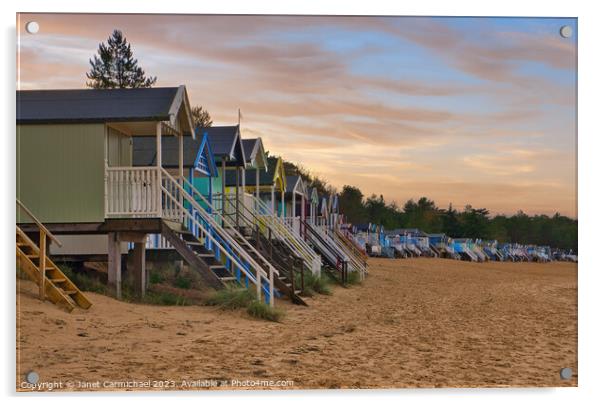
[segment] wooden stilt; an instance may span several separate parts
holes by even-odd
[[[146,242],[135,242],[134,245],[133,260],[134,258],[134,274],[135,288],[140,297],[144,297],[146,289],[146,267],[145,263],[146,249]]]
[[[118,299],[121,299],[121,254],[119,233],[115,232],[110,232],[108,235],[108,283],[110,288],[114,291],[115,295]]]

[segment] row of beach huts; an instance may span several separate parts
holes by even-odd
[[[106,261],[107,283],[117,298],[121,298],[123,274],[126,270],[133,279],[136,293],[143,297],[149,284],[148,261],[163,260],[184,262],[199,274],[204,284],[217,290],[233,285],[253,289],[258,299],[273,307],[277,298],[289,299],[296,304],[306,305],[303,295],[306,277],[320,277],[324,272],[344,284],[352,277],[362,280],[368,275],[368,256],[399,257],[444,257],[474,261],[497,260],[521,261],[578,260],[571,252],[554,252],[546,247],[516,245],[427,234],[416,229],[385,230],[379,226],[346,224],[335,194],[322,194],[296,173],[286,173],[282,158],[268,158],[261,137],[242,139],[240,125],[195,127],[185,86],[162,88],[94,90],[90,89],[17,91],[17,211],[16,244],[18,267],[39,285],[39,296],[71,310],[76,307],[88,308],[92,303],[59,268],[57,261]]]
[[[367,254],[374,257],[403,258],[418,257],[435,257],[478,262],[490,261],[535,262],[564,261],[577,262],[577,255],[570,250],[552,249],[548,246],[525,245],[514,243],[499,243],[495,240],[488,240],[465,238],[453,238],[441,233],[435,234],[426,233],[418,229],[402,229],[386,230],[381,226],[373,224],[364,224],[362,225],[346,225],[358,244],[365,247]]]
[[[364,280],[368,272],[367,255],[341,220],[336,195],[320,194],[316,188],[310,188],[301,176],[286,172],[281,158],[268,159],[262,138],[241,138],[240,124],[202,128],[194,126],[186,88],[39,90],[17,91],[17,266],[39,285],[40,295],[70,310],[77,306],[87,308],[92,304],[56,263],[64,260],[106,261],[107,283],[117,298],[121,297],[124,270],[133,277],[136,292],[143,296],[149,283],[147,261],[152,260],[179,260],[195,270],[207,286],[218,289],[233,285],[253,288],[258,299],[273,307],[276,298],[288,299],[297,304],[306,305],[303,295],[306,277],[319,277],[325,272],[343,284],[353,277]]]

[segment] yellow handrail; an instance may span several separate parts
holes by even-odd
[[[16,201],[17,205],[28,215],[45,234],[47,236],[53,241],[60,247],[62,247],[62,243],[48,230],[22,202],[17,198]]]

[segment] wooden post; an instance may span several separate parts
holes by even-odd
[[[296,193],[293,189],[292,202],[292,215],[290,215],[294,218],[296,215]]]
[[[302,194],[301,199],[301,212],[300,214],[303,221],[304,222],[300,221],[300,225],[301,223],[303,224],[300,228],[301,235],[304,236],[306,235],[305,223],[306,219],[306,205],[305,194]]]
[[[223,157],[222,160],[222,185],[221,189],[222,197],[221,201],[222,205],[222,217],[225,218],[225,209],[226,197],[225,193],[226,173],[226,166],[225,157]],[[226,226],[225,225],[224,221],[222,219],[222,227]]]
[[[284,218],[285,214],[285,192],[284,187],[281,191],[281,217]]]
[[[273,184],[271,188],[271,199],[272,211],[272,215],[278,216],[277,215],[275,203],[275,184]]]
[[[256,167],[256,186],[255,190],[256,194],[256,198],[259,199],[260,195],[260,178],[259,169],[260,168]]]
[[[179,161],[178,159],[179,167],[179,177],[178,181],[180,186],[184,187],[183,176],[184,178],[183,153],[183,144],[184,138],[183,134],[178,134],[179,146]],[[183,224],[185,218],[185,214],[179,206],[177,211],[180,211],[180,220]],[[180,206],[184,206],[183,201],[183,196],[182,191],[178,190]]]
[[[239,191],[240,179],[240,168],[236,166],[235,170],[236,174],[236,184],[235,193],[236,201],[235,205],[236,211],[236,217],[235,215],[236,221],[236,227],[238,228],[240,227],[239,218],[239,199],[240,195]]]
[[[162,148],[161,144],[162,130],[162,123],[157,121],[156,128],[156,160],[157,180],[158,184],[156,184],[156,195],[157,213],[158,217],[162,217],[162,188],[161,190],[162,183],[161,179],[162,179],[161,171],[162,163]]]
[[[146,269],[145,262],[146,242],[145,241],[141,242],[135,242],[134,245],[133,257],[134,263],[134,272],[135,288],[140,297],[144,297],[147,283],[146,280]]]
[[[44,230],[40,228],[39,239],[39,270],[40,274],[39,293],[39,297],[42,302],[45,298],[45,283],[46,277],[45,273],[46,269],[46,234]]]
[[[108,282],[109,286],[115,293],[116,298],[121,300],[121,256],[120,237],[118,232],[110,232],[108,235]]]

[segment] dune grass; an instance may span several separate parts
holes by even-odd
[[[330,287],[331,282],[326,275],[316,276],[309,272],[304,272],[304,289],[301,295],[304,296],[312,296],[316,294],[332,295],[332,291]],[[300,286],[301,284],[300,276],[298,273],[296,276],[296,285]]]
[[[217,291],[204,302],[209,305],[231,310],[248,307],[252,302],[256,300],[256,296],[254,292],[248,289],[231,287]]]
[[[348,285],[358,285],[362,283],[362,281],[359,272],[355,271],[348,273],[347,282]]]
[[[251,316],[256,318],[270,321],[275,322],[279,322],[283,318],[285,314],[283,310],[279,308],[271,307],[267,304],[263,302],[257,300],[253,300],[247,307],[247,313]]]
[[[285,312],[281,309],[271,307],[263,302],[256,299],[256,295],[254,291],[248,289],[232,287],[217,291],[204,302],[208,305],[215,306],[227,310],[233,310],[245,308],[249,315],[256,318],[275,322],[279,322],[284,316]]]

